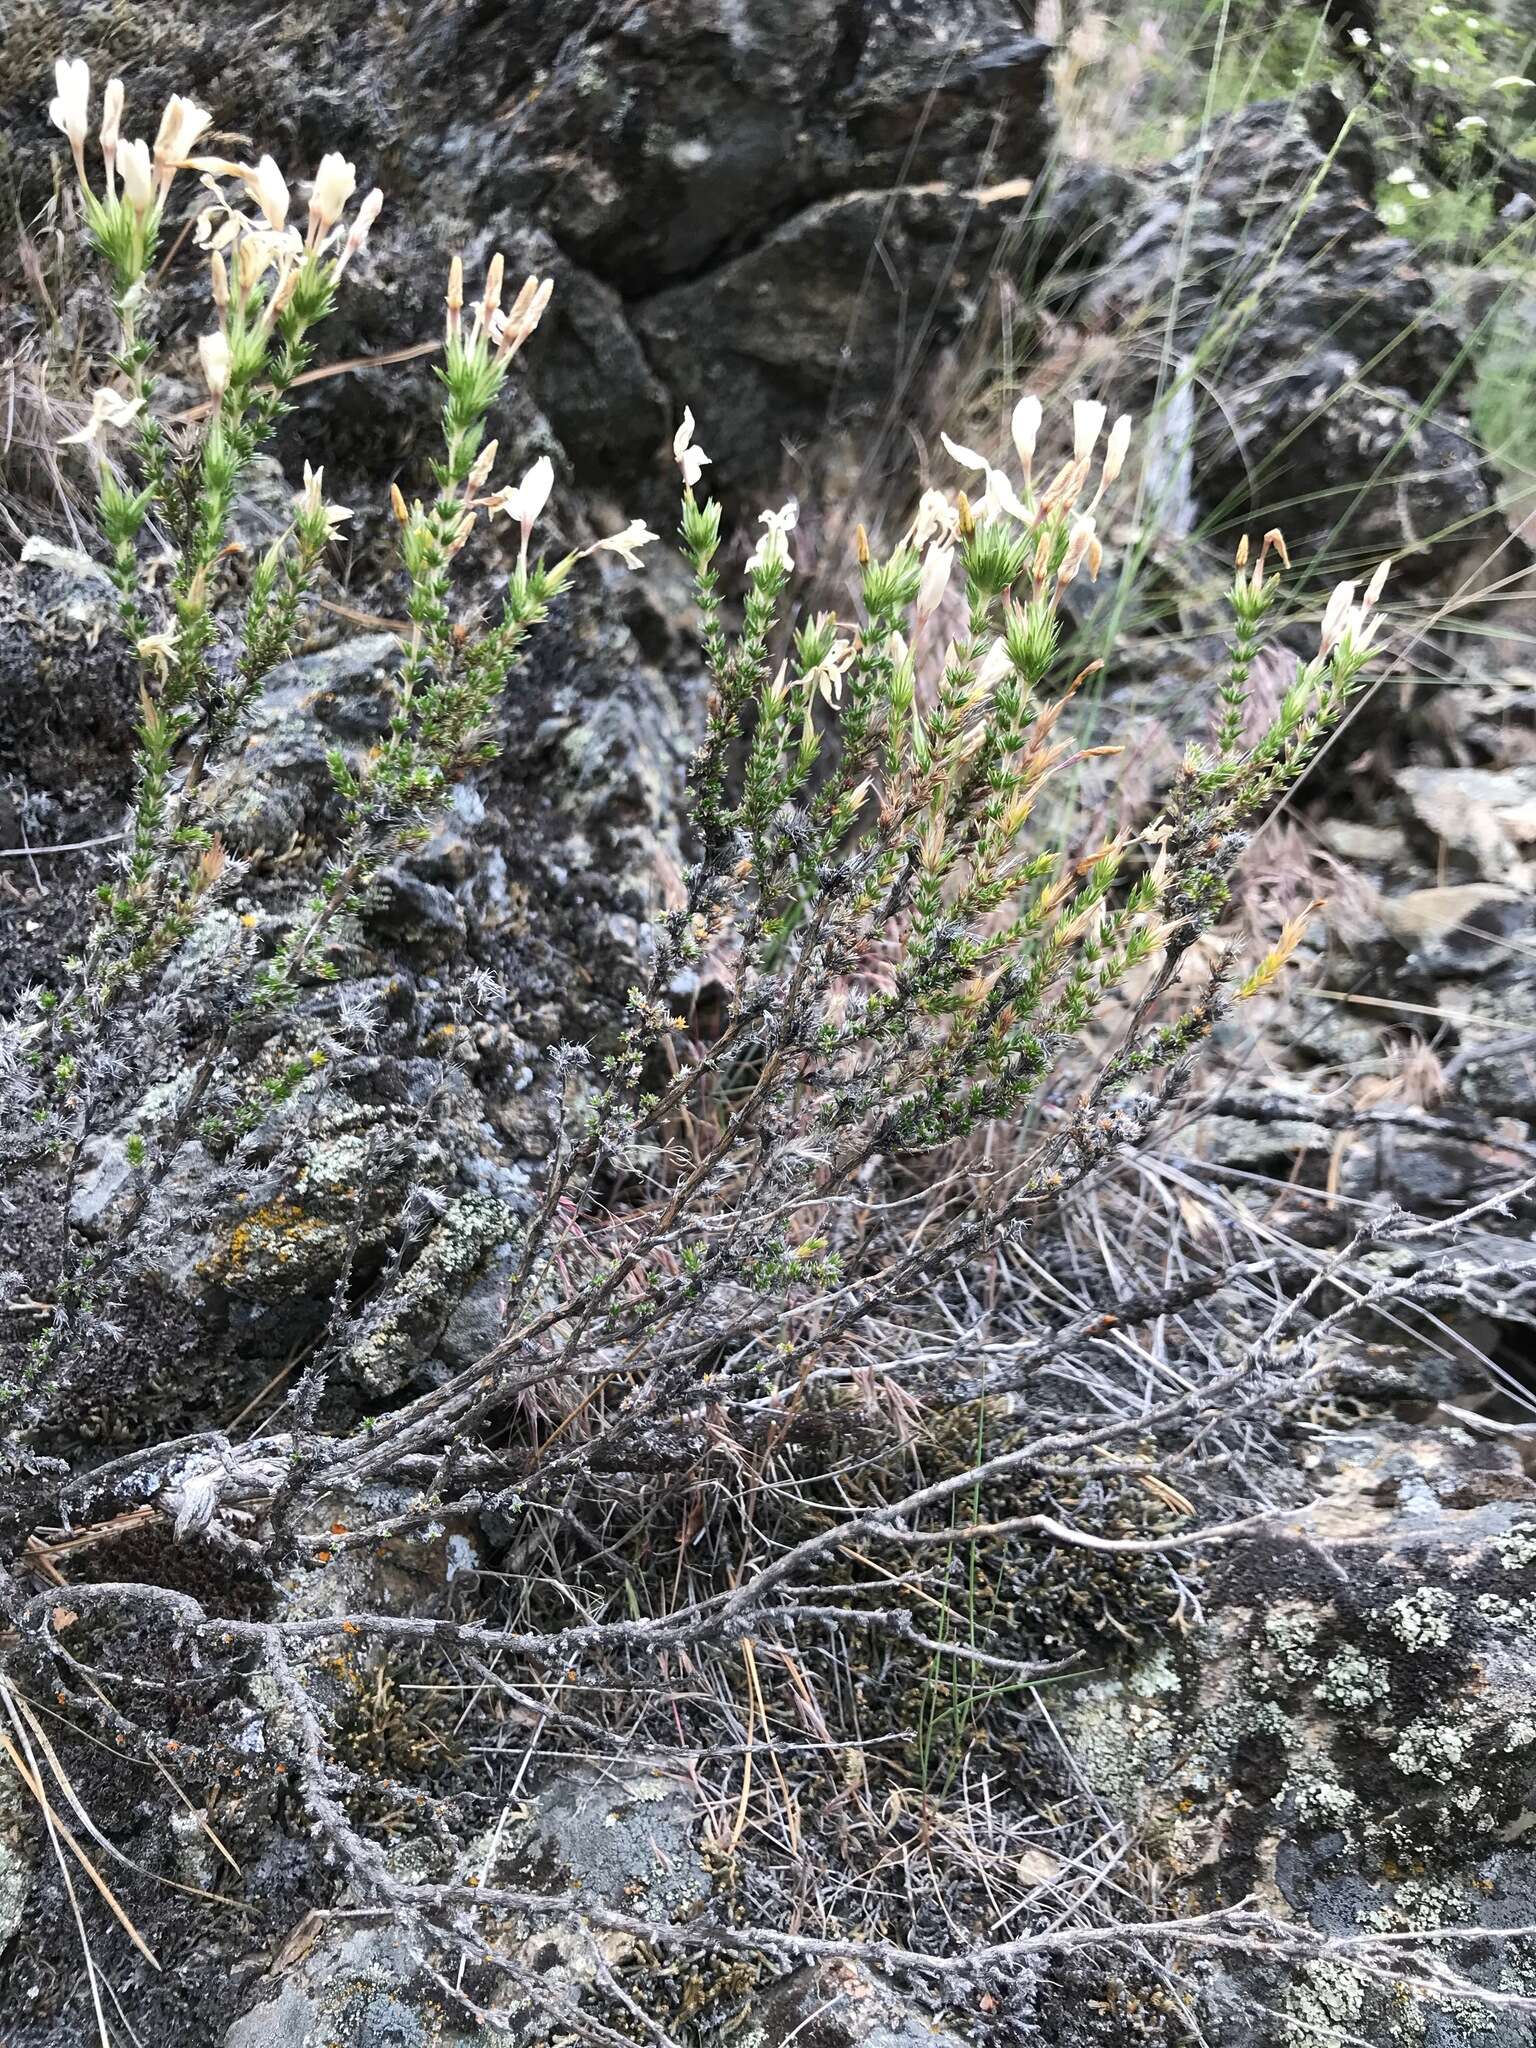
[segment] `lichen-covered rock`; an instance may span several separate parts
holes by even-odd
[[[226,2033],[225,2048],[455,2048],[489,2048],[490,2041],[534,2043],[566,2030],[561,2011],[592,1999],[601,1965],[622,1972],[638,1951],[638,1937],[596,1929],[583,1919],[582,1906],[594,1903],[641,1918],[685,1920],[707,1900],[712,1885],[693,1845],[694,1807],[687,1784],[638,1768],[614,1778],[573,1767],[524,1802],[508,1806],[501,1823],[468,1849],[463,1875],[483,1884],[542,1894],[570,1909],[497,1915],[485,1938],[521,1975],[498,1986],[497,2001],[507,2024],[494,2030],[466,2026],[461,2012],[450,2012],[400,1928],[354,1933],[326,1929],[310,1942],[289,1937],[292,1960],[279,1985],[265,1987],[259,2003]],[[715,2019],[744,2016],[756,1972],[750,1965],[704,1962],[700,1968],[634,1982],[664,2025],[688,1995],[684,1980],[697,1976],[700,2006]],[[545,1987],[541,1994],[526,1989],[528,1975]]]
[[[1384,1422],[1321,1442],[1311,1467],[1316,1509],[1238,1547],[1210,1577],[1204,1626],[1185,1644],[1160,1647],[1128,1675],[1081,1688],[1059,1720],[1093,1789],[1145,1835],[1172,1886],[1210,1906],[1249,1897],[1322,1933],[1418,1931],[1435,1926],[1515,1927],[1536,1922],[1536,1858],[1526,1838],[1536,1806],[1536,1728],[1529,1643],[1536,1638],[1536,1489],[1514,1453],[1463,1433]],[[1340,2026],[1367,2043],[1527,2048],[1529,2014],[1425,2002],[1410,2035],[1395,1994],[1344,1964],[1285,1965],[1230,1959],[1195,1973],[1207,2025],[1232,2048],[1322,2048]],[[1457,1960],[1477,1985],[1536,1993],[1536,1952],[1526,1940],[1491,1940],[1462,1949]]]

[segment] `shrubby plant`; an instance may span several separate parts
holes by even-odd
[[[1252,822],[1292,786],[1359,691],[1375,646],[1384,573],[1339,587],[1272,718],[1255,734],[1248,685],[1287,555],[1278,533],[1237,554],[1231,663],[1213,693],[1214,724],[1141,829],[1087,845],[1068,791],[1093,749],[1070,739],[1076,676],[1063,666],[1066,594],[1098,575],[1133,424],[1079,400],[1063,460],[1044,461],[1042,406],[1027,395],[1011,410],[1011,467],[945,442],[970,490],[927,491],[893,543],[858,536],[845,615],[793,616],[795,506],[765,511],[738,590],[691,411],[673,442],[711,693],[689,784],[691,856],[682,898],[656,918],[645,975],[606,1045],[563,1049],[554,1079],[555,1148],[519,1242],[500,1335],[469,1368],[381,1415],[322,1431],[314,1421],[325,1369],[344,1384],[350,1347],[380,1312],[337,1297],[328,1346],[277,1424],[236,1446],[213,1428],[45,1484],[57,1519],[147,1500],[183,1538],[239,1555],[267,1578],[368,1547],[474,1511],[554,1542],[569,1525],[601,1524],[614,1557],[643,1551],[647,1517],[713,1459],[776,1461],[806,1415],[831,1413],[862,1372],[857,1340],[874,1326],[909,1328],[985,1254],[1037,1240],[1064,1194],[1152,1127],[1226,1007],[1280,972],[1297,927],[1244,978],[1233,948],[1210,944]],[[656,536],[639,522],[551,563],[533,546],[555,479],[547,458],[499,485],[491,415],[551,289],[530,277],[505,309],[500,257],[468,311],[457,258],[445,293],[443,450],[424,498],[393,497],[410,622],[382,739],[362,760],[330,759],[343,825],[321,882],[268,943],[208,941],[238,873],[223,844],[215,763],[237,749],[266,677],[293,649],[330,539],[348,517],[307,464],[288,528],[255,563],[237,616],[224,610],[219,570],[243,473],[271,433],[382,203],[336,155],[321,161],[302,230],[279,168],[193,154],[209,117],[173,98],[153,145],[121,139],[123,88],[109,82],[93,184],[85,66],[61,63],[53,116],[71,143],[85,221],[113,292],[116,368],[81,435],[99,454],[101,527],[144,689],[134,799],[121,855],[68,972],[16,1019],[8,1055],[27,1110],[25,1145],[54,1161],[66,1255],[51,1322],[8,1406],[15,1423],[45,1437],[81,1355],[110,1320],[117,1272],[162,1178],[216,1096],[238,1101],[251,1046],[285,1048],[251,1115],[326,1076],[285,1037],[307,988],[344,974],[346,923],[373,879],[501,744],[508,676],[585,555],[605,549],[633,565]],[[72,1589],[67,1639],[54,1601],[8,1596],[10,1619],[64,1709],[107,1722],[115,1740],[158,1746],[154,1700],[133,1720],[84,1683],[92,1631],[128,1614],[169,1673],[194,1654],[198,1689],[240,1689],[255,1658],[284,1710],[271,1734],[319,1836],[418,1944],[484,1957],[447,1882],[398,1878],[367,1834],[351,1775],[299,1675],[312,1645],[429,1643],[542,1664],[609,1657],[629,1673],[665,1652],[706,1660],[756,1640],[846,1629],[1024,1682],[1046,1670],[1013,1647],[936,1636],[932,1593],[844,1584],[850,1531],[872,1548],[1047,1536],[1066,1545],[1104,1543],[1008,1491],[1022,1481],[1139,1472],[1141,1434],[1203,1413],[1215,1390],[1241,1415],[1270,1352],[1131,1420],[1088,1414],[1041,1444],[987,1433],[988,1406],[1023,1386],[1036,1352],[1027,1346],[925,1389],[964,1423],[926,1484],[897,1458],[854,1509],[800,1467],[812,1508],[768,1555],[752,1543],[702,1585],[682,1570],[646,1611],[591,1605],[502,1627],[358,1611],[308,1618],[231,1618],[154,1579]],[[194,236],[207,265],[212,323],[197,347],[210,405],[191,435],[158,421],[150,274],[175,179],[190,170],[206,189]],[[68,1210],[85,1141],[132,1118],[183,1013],[174,973],[208,945],[193,1058],[153,1136],[130,1138],[135,1193],[104,1248],[73,1235]],[[455,565],[498,513],[517,529],[516,555],[490,617],[455,604]],[[724,991],[708,1029],[676,1014],[703,979]],[[919,1220],[892,1225],[912,1184],[930,1189]],[[1002,1132],[1002,1160],[981,1164],[965,1142]],[[1151,1534],[1121,1544],[1139,1558],[1183,1540]]]

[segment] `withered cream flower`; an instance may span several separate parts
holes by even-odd
[[[107,426],[118,428],[125,426],[142,410],[145,402],[142,397],[130,398],[107,387],[99,387],[93,391],[90,416],[84,426],[73,434],[64,437],[59,445],[88,445],[97,441],[103,428]]]
[[[554,280],[530,276],[525,279],[511,308],[504,315],[497,306],[488,320],[488,332],[500,355],[507,358],[516,353],[537,328],[552,296]]]
[[[144,662],[154,664],[163,682],[167,676],[171,661],[175,658],[178,636],[178,626],[174,621],[160,632],[145,636],[135,642],[135,651]]]
[[[693,445],[695,422],[691,407],[685,407],[683,420],[674,437],[673,454],[682,472],[685,489],[692,490],[698,483],[703,468],[712,460],[702,449]]]
[[[201,366],[210,395],[216,400],[222,397],[228,385],[231,366],[231,354],[228,339],[221,329],[199,337],[197,346]]]
[[[285,228],[289,203],[288,188],[274,159],[265,153],[256,166],[244,165],[229,159],[200,157],[182,159],[186,166],[204,174],[205,179],[233,178],[241,182],[262,213],[270,229],[280,232]]]
[[[809,699],[818,694],[834,709],[841,705],[846,674],[856,659],[857,651],[851,641],[838,638],[821,661],[808,671],[802,680]]]
[[[953,459],[969,470],[983,472],[985,479],[985,495],[973,509],[977,520],[984,523],[1004,513],[1020,521],[1028,520],[1029,515],[1006,474],[992,466],[984,456],[953,441],[947,433],[941,433],[942,444]]]

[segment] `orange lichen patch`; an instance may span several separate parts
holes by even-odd
[[[293,1256],[295,1247],[318,1237],[334,1235],[337,1224],[310,1213],[289,1196],[272,1199],[239,1220],[215,1261],[232,1276],[238,1276],[254,1265],[286,1264]]]

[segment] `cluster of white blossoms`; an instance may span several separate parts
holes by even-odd
[[[941,434],[942,446],[961,467],[983,478],[982,494],[973,500],[963,493],[954,499],[936,489],[924,492],[905,541],[924,553],[916,610],[920,624],[937,610],[949,585],[957,545],[968,528],[995,521],[1012,521],[1035,542],[1030,574],[1039,593],[1050,580],[1058,593],[1086,567],[1091,580],[1098,576],[1103,552],[1096,517],[1101,498],[1123,471],[1132,433],[1130,415],[1118,416],[1107,434],[1096,490],[1085,510],[1078,507],[1091,476],[1108,409],[1098,401],[1078,400],[1073,404],[1073,452],[1043,488],[1036,489],[1034,467],[1045,408],[1037,395],[1028,392],[1012,407],[1010,434],[1020,468],[1020,483],[979,453]]]
[[[211,122],[211,115],[179,95],[173,95],[164,110],[152,149],[143,139],[121,140],[125,95],[122,81],[114,77],[105,86],[99,141],[105,169],[104,203],[117,203],[121,180],[121,202],[143,222],[160,211],[177,169]],[[92,201],[96,200],[86,167],[85,150],[90,120],[90,73],[85,60],[60,59],[55,66],[56,95],[48,106],[50,121],[68,138],[82,192]]]

